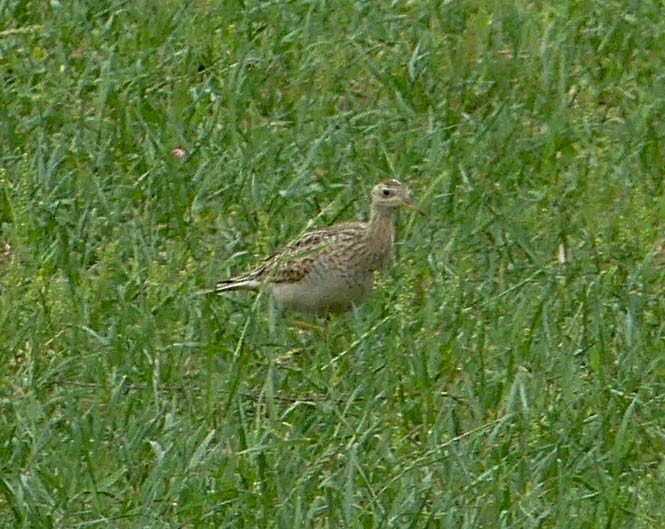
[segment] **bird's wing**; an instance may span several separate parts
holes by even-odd
[[[299,281],[307,275],[318,258],[333,246],[344,246],[358,237],[358,232],[364,230],[366,224],[360,223],[344,223],[306,233],[297,239],[283,250],[266,259],[261,265],[247,275],[259,280],[267,280],[277,283],[290,283]]]

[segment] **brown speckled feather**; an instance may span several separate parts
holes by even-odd
[[[336,225],[304,234],[285,249],[267,258],[255,269],[245,274],[219,282],[224,285],[241,281],[254,280],[261,282],[267,279],[275,283],[302,281],[318,258],[332,247],[336,248],[338,252],[351,245],[358,239],[358,234],[366,229],[366,223],[351,222]]]

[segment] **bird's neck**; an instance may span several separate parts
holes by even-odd
[[[367,267],[369,271],[376,271],[385,270],[392,259],[394,235],[393,217],[394,210],[386,208],[381,208],[373,207],[370,217],[367,233],[368,238],[367,243],[368,255]]]
[[[394,234],[394,224],[393,220],[394,214],[394,210],[387,208],[372,207],[369,223],[368,235],[371,241],[375,242],[379,246],[385,245],[389,247],[392,245]]]

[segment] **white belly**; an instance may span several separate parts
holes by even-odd
[[[281,308],[323,315],[329,313],[342,312],[362,303],[370,295],[373,284],[373,274],[367,274],[361,278],[354,278],[353,282],[346,278],[318,278],[309,280],[305,279],[296,283],[278,283],[272,285],[272,292],[276,302]]]

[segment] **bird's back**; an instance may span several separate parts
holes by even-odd
[[[362,245],[362,241],[367,231],[367,224],[359,222],[348,222],[305,233],[285,248],[264,260],[258,267],[245,274],[221,281],[217,285],[217,292],[242,288],[258,288],[262,282],[266,281],[272,283],[293,283],[301,280],[314,270],[316,264],[332,267],[339,264],[346,259],[352,258],[357,245]]]

